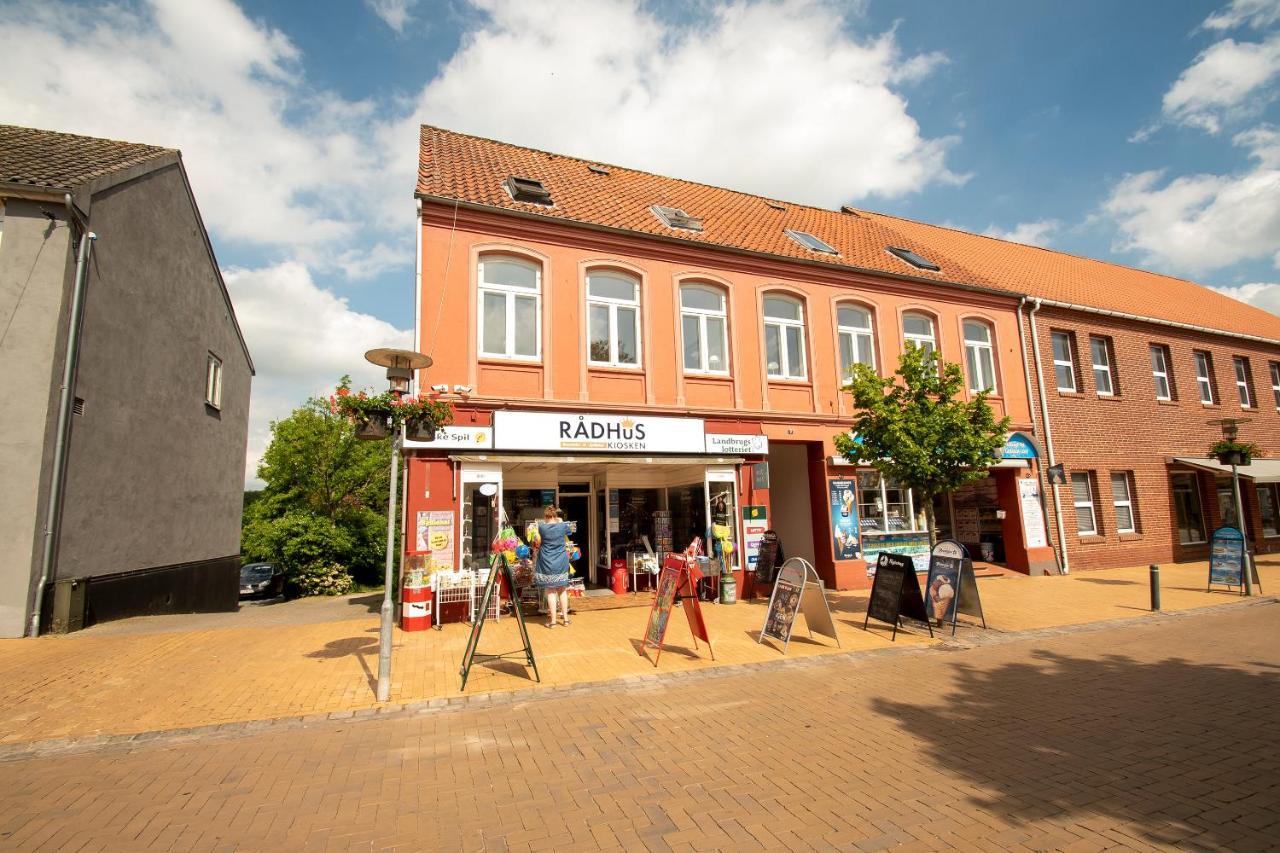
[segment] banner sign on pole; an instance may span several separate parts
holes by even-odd
[[[658,665],[675,599],[679,596],[697,649],[697,640],[702,639],[707,645],[714,661],[714,651],[701,611],[696,589],[697,581],[701,579],[701,574],[692,560],[679,555],[669,555],[665,560],[656,585],[655,596],[650,612],[640,650],[640,654],[647,657],[649,647],[655,648],[654,667]]]
[[[923,622],[933,637],[931,621],[927,613],[913,562],[906,556],[882,551],[878,556],[875,574],[864,625],[865,631],[871,618],[894,625],[892,639],[896,641],[896,632],[903,617]]]
[[[766,637],[783,642],[783,654],[787,651],[796,616],[800,612],[804,613],[807,627],[811,638],[814,632],[831,637],[840,646],[835,626],[820,578],[812,565],[802,558],[797,557],[786,561],[777,577],[758,642],[762,644]]]
[[[953,540],[943,540],[932,549],[924,596],[930,616],[938,628],[950,621],[954,637],[957,624],[957,614],[962,613],[980,618],[985,629],[986,626],[971,560],[965,547],[960,543]]]

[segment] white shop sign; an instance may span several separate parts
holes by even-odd
[[[589,452],[665,453],[704,453],[706,449],[703,419],[583,413],[526,412],[498,411],[494,415],[495,448],[502,450],[543,450]]]
[[[723,434],[707,433],[705,437],[705,448],[707,453],[739,455],[766,455],[768,451],[768,439],[766,435],[752,434]]]
[[[406,440],[403,447],[422,449],[489,449],[493,447],[493,428],[485,426],[466,426],[452,425],[439,428],[434,440],[429,442]]]
[[[1035,479],[1019,479],[1020,500],[1025,541],[1026,548],[1037,548],[1046,547],[1047,543],[1044,517],[1041,506],[1039,484]]]

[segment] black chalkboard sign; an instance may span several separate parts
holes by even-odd
[[[780,542],[776,531],[770,529],[765,531],[762,535],[759,547],[755,571],[756,582],[763,584],[773,583],[780,551]]]
[[[864,631],[868,626],[869,620],[873,618],[894,625],[892,639],[896,641],[896,633],[902,616],[925,623],[932,637],[932,630],[916,575],[913,561],[907,556],[882,551],[878,556],[875,576],[864,621]]]

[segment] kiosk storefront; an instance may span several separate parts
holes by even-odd
[[[431,553],[434,567],[474,569],[487,564],[489,545],[505,519],[521,536],[527,523],[539,520],[546,505],[558,506],[579,526],[574,540],[583,552],[577,568],[588,586],[606,586],[613,561],[622,560],[643,586],[643,572],[660,565],[663,553],[684,550],[696,536],[705,540],[710,531],[733,543],[731,565],[741,583],[741,519],[743,464],[766,458],[769,444],[764,435],[710,432],[702,419],[615,414],[500,410],[493,413],[489,423],[446,428],[434,442],[405,442],[409,461],[406,501],[407,554]],[[498,513],[480,488],[486,484],[496,485]],[[451,536],[444,536],[442,528],[452,523]]]

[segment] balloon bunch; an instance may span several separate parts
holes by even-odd
[[[515,548],[515,553],[518,558],[522,560],[530,558],[532,554],[532,550],[528,545],[521,543]]]
[[[495,555],[502,554],[509,564],[514,564],[517,556],[517,549],[522,545],[513,528],[505,526],[491,544],[491,552]]]

